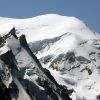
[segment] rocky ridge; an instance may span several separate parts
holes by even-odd
[[[1,78],[0,83],[5,84],[8,92],[9,90],[10,97],[9,97],[6,99],[5,100],[11,100],[12,97],[12,100],[71,100],[69,96],[68,95],[72,93],[72,89],[71,91],[68,90],[66,86],[59,85],[51,74],[47,69],[42,67],[38,59],[37,58],[30,49],[25,38],[25,35],[20,35],[22,36],[18,37],[17,38],[15,28],[13,28],[9,33],[2,37],[3,46],[1,42],[0,55],[0,80]],[[3,52],[3,48],[8,48],[4,51]],[[4,99],[0,98],[0,100],[4,100]],[[2,97],[1,93],[0,95],[1,95],[0,97]],[[5,96],[7,96],[6,93]]]

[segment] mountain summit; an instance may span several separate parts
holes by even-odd
[[[99,87],[100,81],[100,42],[99,35],[98,35],[94,32],[82,21],[74,17],[62,16],[54,14],[46,14],[48,15],[43,15],[31,18],[25,19],[2,18],[0,18],[0,34],[2,37],[6,35],[11,29],[13,27],[15,27],[17,36],[19,37],[23,34],[27,35],[26,36],[26,40],[28,40],[28,44],[33,53],[36,55],[42,65],[42,67],[47,69],[50,71],[49,73],[51,77],[51,75],[55,78],[51,78],[56,82],[62,86],[64,85],[66,87],[71,90],[73,90],[72,94],[70,94],[70,97],[74,100],[99,100],[100,98],[100,85]],[[32,67],[34,65],[32,61],[32,66],[29,58],[28,60],[29,55],[27,55],[23,53],[27,51],[25,51],[20,53],[16,47],[11,41],[10,47],[15,55],[18,53],[17,58],[18,63],[19,61],[19,65],[22,70],[23,74],[25,72],[23,76],[27,79],[31,79],[34,84],[34,78],[38,77],[37,76],[35,77]],[[2,54],[7,51],[5,50],[7,49],[3,48],[2,47]],[[27,62],[26,61],[28,61],[29,65],[28,70],[26,66]],[[19,41],[18,43],[17,41],[17,46],[20,45]],[[23,41],[21,38],[21,42],[23,45]],[[23,57],[26,55],[28,57]],[[42,73],[43,77],[44,77],[43,73],[45,72]],[[57,99],[59,99],[59,100],[63,97]],[[58,91],[53,90],[56,92]],[[52,98],[51,95],[50,98]],[[13,44],[13,49],[12,47]],[[53,95],[56,93],[52,94]]]
[[[94,32],[93,32],[80,20],[74,17],[62,16],[54,14],[46,14],[48,15],[43,15],[31,18],[23,19],[18,19],[4,18],[0,18],[0,26],[1,24],[0,28],[2,31],[3,34],[3,29],[1,28],[6,25],[9,30],[10,30],[12,26],[15,26],[16,28],[20,33],[20,34],[24,34],[28,36],[27,37],[28,42],[32,42],[38,40],[42,40],[47,38],[51,38],[62,35],[65,33],[74,33],[72,34],[80,38],[85,37],[85,39],[90,39],[95,37]]]

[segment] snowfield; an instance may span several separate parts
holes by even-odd
[[[37,56],[41,63],[43,67],[48,69],[54,77],[57,82],[62,85],[66,85],[69,89],[74,89],[73,93],[70,97],[74,100],[99,100],[98,97],[100,97],[100,85],[99,87],[100,81],[100,36],[96,33],[91,30],[84,22],[74,17],[62,16],[54,14],[46,14],[48,15],[43,15],[31,18],[25,19],[21,19],[5,18],[1,17],[0,20],[0,35],[3,36],[8,32],[10,31],[12,27],[15,27],[17,32],[17,36],[22,36],[20,35],[25,34],[30,47],[34,54]],[[27,55],[26,59],[23,58],[25,57],[20,56],[20,52],[17,56],[17,58],[21,58],[17,61],[19,61],[21,67],[25,67],[24,66],[21,62],[25,62],[24,64],[26,65],[32,62],[29,60]],[[0,48],[0,54],[2,54],[2,52],[6,52],[7,48]],[[16,43],[18,42],[12,39],[13,43],[16,42],[14,48],[18,47],[20,44]],[[22,54],[21,52],[21,55],[25,56],[24,53],[24,49]],[[13,50],[16,56],[17,51],[15,50],[16,51]],[[12,42],[10,46],[8,43],[10,49],[12,44]],[[27,62],[23,61],[27,59]],[[9,40],[7,41],[12,41],[10,40]],[[28,77],[26,76],[25,76],[23,77]]]

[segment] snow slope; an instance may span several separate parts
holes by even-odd
[[[4,33],[3,30],[5,31],[8,29],[4,29],[4,27],[9,29],[11,29],[12,26],[15,26],[16,28],[20,33],[20,34],[24,34],[27,35],[27,39],[30,43],[31,42],[38,40],[42,40],[48,38],[50,38],[62,35],[62,34],[67,33],[67,32],[72,33],[76,36],[81,37],[81,38],[87,35],[88,36],[84,38],[87,39],[89,39],[94,37],[95,36],[93,32],[87,27],[86,26],[83,22],[78,19],[74,17],[60,16],[61,15],[52,14],[48,14],[46,15],[42,15],[40,16],[27,19],[16,19],[4,18],[0,18],[0,31],[1,29],[0,33]]]
[[[0,35],[4,35],[7,32],[14,26],[16,27],[18,37],[19,35],[25,34],[31,49],[33,50],[33,51],[41,62],[43,67],[48,68],[51,73],[55,78],[58,83],[64,85],[68,86],[68,88],[73,88],[74,92],[72,96],[73,100],[85,100],[83,99],[92,100],[96,100],[97,96],[100,95],[100,86],[99,88],[100,80],[100,40],[98,35],[86,26],[86,24],[82,21],[74,17],[62,16],[54,14],[46,14],[48,15],[43,15],[32,18],[26,19],[18,19],[4,18],[0,18]]]

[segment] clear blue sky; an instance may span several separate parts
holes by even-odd
[[[51,13],[54,13],[67,16],[74,16],[82,20],[93,30],[99,33],[100,33],[100,0],[0,0],[0,17],[4,17],[19,18],[26,18],[33,17],[39,15]]]

